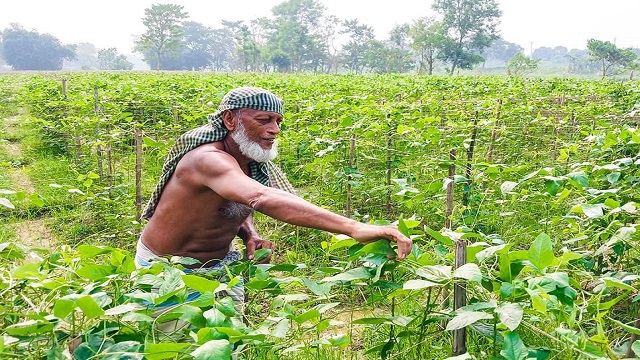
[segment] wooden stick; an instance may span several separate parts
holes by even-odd
[[[472,133],[471,141],[469,147],[467,151],[466,176],[467,180],[467,189],[463,193],[462,204],[467,207],[469,200],[469,195],[472,182],[471,176],[473,155],[474,151],[477,134],[477,127],[479,115],[478,111],[476,111]]]
[[[136,220],[141,221],[142,200],[141,189],[142,165],[142,131],[139,125],[135,125],[135,130],[136,159],[135,172],[136,180],[135,178],[136,188],[135,202],[136,210]]]
[[[352,178],[352,174],[348,172],[347,177],[347,196],[346,213],[346,217],[351,218],[352,214],[352,187],[351,182]],[[352,171],[354,168],[355,148],[356,144],[356,136],[355,132],[353,132],[350,140],[349,163],[349,171]]]
[[[453,212],[454,192],[454,182],[455,170],[456,150],[452,148],[449,153],[449,157],[452,163],[449,165],[448,174],[450,181],[447,186],[446,199],[445,218],[445,222],[444,227],[447,229],[451,229],[452,222],[451,220],[451,216]]]
[[[497,138],[497,132],[501,111],[502,103],[502,99],[499,99],[497,108],[496,112],[495,121],[492,131],[489,146],[486,157],[487,158],[487,162],[491,162],[494,148],[494,144]]]

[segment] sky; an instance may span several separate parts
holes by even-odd
[[[63,44],[92,43],[99,49],[114,47],[121,53],[130,55],[136,36],[146,31],[142,21],[144,10],[154,4],[181,4],[191,20],[213,28],[222,28],[221,20],[243,20],[248,21],[261,17],[272,17],[271,9],[284,0],[121,0],[97,1],[77,0],[5,0],[0,3],[0,30],[7,28],[12,23],[18,23],[26,29],[50,34],[59,39]],[[541,46],[585,49],[588,38],[614,42],[619,47],[640,47],[640,33],[637,26],[637,17],[640,13],[640,0],[496,0],[502,12],[499,30],[504,39],[522,46],[526,54]],[[378,39],[385,39],[394,26],[411,22],[421,17],[438,15],[430,8],[434,0],[320,0],[326,7],[325,14],[347,19],[357,18],[359,22],[373,27]]]

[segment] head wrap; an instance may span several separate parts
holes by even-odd
[[[283,115],[283,100],[272,93],[264,89],[256,87],[241,87],[229,91],[222,99],[215,113],[208,115],[208,121],[214,126],[224,128],[222,121],[222,114],[227,110],[242,108],[248,108],[256,110],[274,112]]]
[[[224,140],[228,132],[223,123],[222,115],[225,111],[240,108],[248,108],[257,110],[274,112],[282,114],[283,100],[265,89],[254,87],[240,87],[229,91],[223,98],[215,113],[207,115],[208,123],[182,134],[175,142],[164,163],[161,177],[154,190],[147,204],[141,217],[147,219],[151,217],[155,211],[164,187],[170,179],[181,158],[188,152],[203,144]],[[296,192],[281,170],[272,162],[262,163],[250,162],[250,177],[264,185],[278,188],[292,193]]]

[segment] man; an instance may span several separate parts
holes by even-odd
[[[277,139],[283,119],[282,110],[283,101],[269,91],[253,87],[244,87],[230,90],[223,98],[216,113],[209,115],[207,124],[183,134],[176,142],[165,163],[162,176],[142,217],[149,219],[138,242],[136,260],[137,266],[148,266],[153,257],[172,255],[195,258],[201,262],[200,269],[215,269],[239,259],[240,253],[233,248],[232,241],[236,236],[244,241],[246,257],[252,259],[257,248],[272,249],[272,242],[262,239],[254,227],[252,213],[257,211],[287,223],[347,235],[364,244],[382,239],[396,242],[398,246],[398,259],[403,259],[411,250],[412,242],[395,227],[364,224],[336,214],[312,204],[293,194],[293,189],[279,169],[271,162],[277,154]],[[234,301],[243,301],[243,293],[229,292]]]

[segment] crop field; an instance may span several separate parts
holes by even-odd
[[[640,357],[640,274],[638,206],[640,199],[640,87],[637,82],[461,76],[256,74],[97,72],[1,75],[0,85],[0,358],[39,359],[385,359],[616,359]],[[404,261],[393,261],[394,247],[384,240],[362,246],[346,236],[292,226],[256,213],[256,223],[262,235],[276,246],[271,264],[258,264],[244,259],[227,269],[234,282],[244,279],[249,298],[241,315],[228,300],[214,297],[225,285],[203,275],[184,274],[185,259],[175,257],[146,269],[136,269],[132,258],[141,228],[140,213],[158,179],[165,156],[178,134],[204,123],[227,91],[238,86],[261,86],[286,100],[277,161],[303,199],[362,222],[396,225],[415,242],[412,253]],[[179,319],[191,325],[167,334],[154,330],[158,323]],[[167,301],[177,304],[158,316],[150,305]],[[190,289],[204,294],[195,300],[186,299]]]

